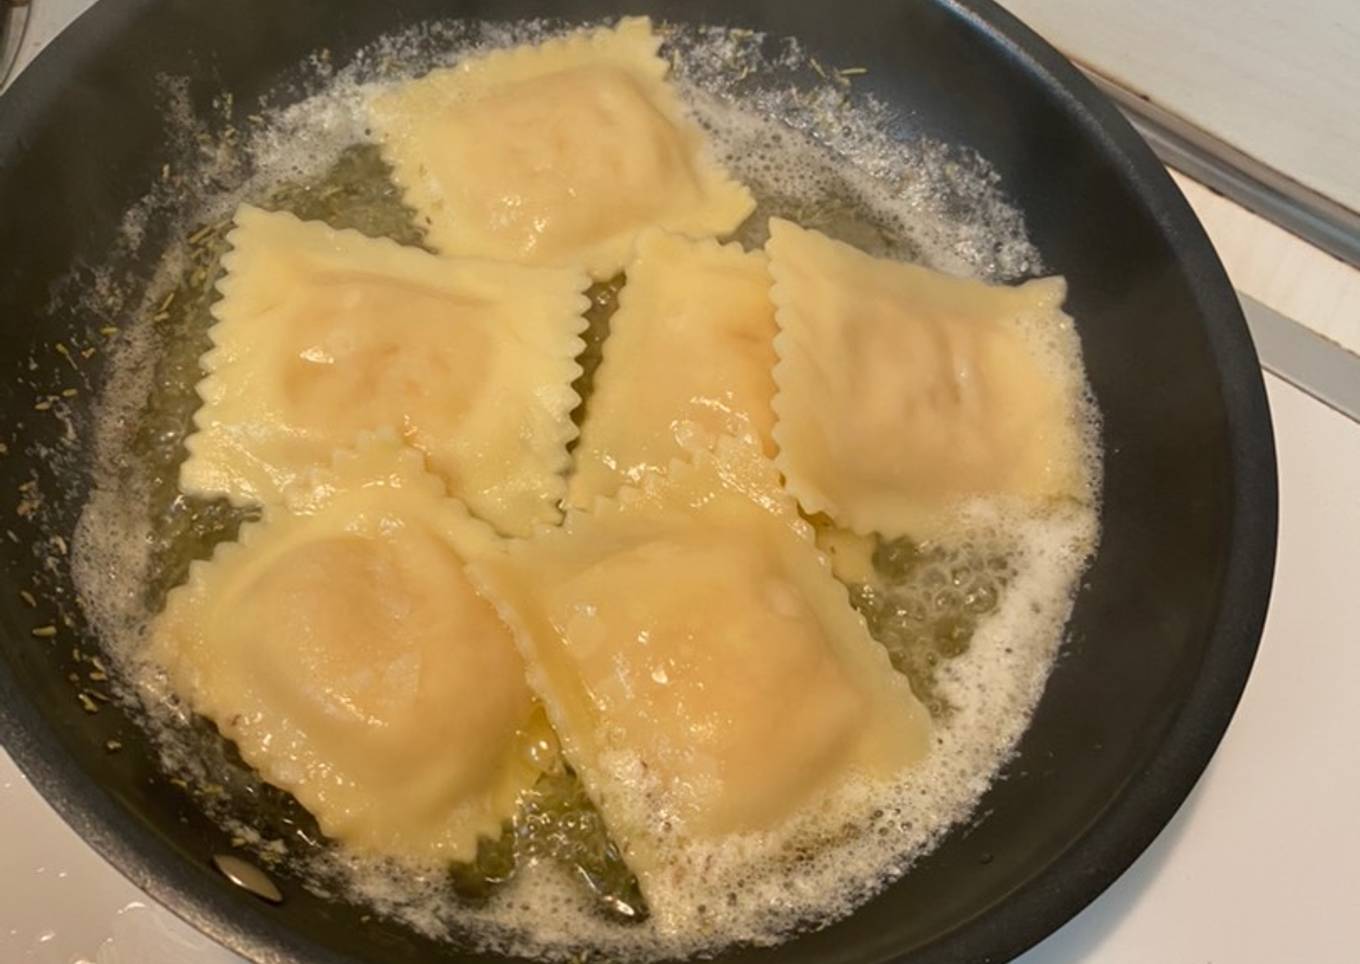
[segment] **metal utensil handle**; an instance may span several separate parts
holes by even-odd
[[[31,0],[0,0],[0,89],[4,86],[17,59],[28,19]]]

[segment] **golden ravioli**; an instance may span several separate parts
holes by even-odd
[[[569,510],[564,525],[469,564],[469,575],[513,627],[534,686],[561,738],[564,754],[585,783],[646,892],[666,876],[670,848],[734,833],[775,830],[847,779],[890,779],[927,752],[929,717],[853,611],[770,463],[750,444],[724,437],[715,447],[596,504],[592,512]]]
[[[210,335],[214,346],[201,360],[207,375],[197,387],[204,403],[197,413],[180,479],[185,492],[226,497],[237,504],[270,502],[309,468],[326,464],[335,450],[351,443],[360,431],[392,428],[428,456],[430,465],[473,510],[505,533],[526,534],[538,523],[555,523],[565,488],[566,444],[577,433],[569,415],[580,399],[569,385],[577,376],[587,278],[579,272],[440,258],[419,250],[244,205],[238,211]]]
[[[916,265],[879,259],[786,221],[771,219],[768,245],[778,327],[774,435],[787,485],[808,512],[822,512],[855,531],[930,538],[960,501],[979,495],[1041,499],[1081,495],[1084,478],[1080,468],[1075,336],[1070,318],[1059,310],[1066,291],[1062,278],[1048,278],[1010,287],[947,276]]]
[[[770,280],[763,254],[743,252],[737,244],[722,246],[711,240],[696,242],[655,230],[639,239],[637,254],[627,267],[627,283],[620,294],[575,455],[575,470],[568,487],[571,504],[587,508],[596,496],[612,496],[622,484],[638,482],[646,472],[664,470],[672,460],[685,456],[680,437],[695,430],[747,439],[772,456],[774,335],[773,307],[769,298]]]
[[[580,30],[533,47],[516,47],[465,61],[377,95],[370,104],[373,121],[407,202],[423,215],[429,242],[443,253],[487,257],[529,264],[583,266],[597,280],[614,276],[628,260],[637,234],[651,224],[696,237],[729,233],[754,210],[751,193],[728,177],[709,156],[701,130],[690,120],[666,80],[667,64],[657,54],[659,42],[646,18],[625,18],[613,29]]]
[[[525,680],[522,659],[492,607],[474,592],[463,572],[463,558],[483,554],[498,537],[424,471],[421,455],[389,436],[366,439],[291,493],[287,506],[268,507],[262,522],[243,525],[238,542],[220,546],[209,561],[193,563],[187,584],[171,592],[151,631],[150,654],[167,669],[171,683],[195,711],[210,718],[266,780],[293,793],[316,818],[323,832],[360,850],[424,861],[466,860],[474,856],[478,835],[495,835],[539,770],[530,758],[538,711]]]

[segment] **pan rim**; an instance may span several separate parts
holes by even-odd
[[[1231,468],[1230,528],[1218,610],[1196,681],[1155,755],[1090,826],[1004,899],[911,956],[916,961],[1007,960],[1056,931],[1109,887],[1157,837],[1192,791],[1225,733],[1247,682],[1264,628],[1275,564],[1278,500],[1274,439],[1263,377],[1238,301],[1206,234],[1160,162],[1113,105],[1064,57],[992,0],[931,0],[1015,60],[1061,101],[1063,111],[1115,168],[1145,212],[1159,228],[1187,278],[1220,379]],[[31,704],[8,671],[0,671],[0,742],[41,795],[92,848],[134,884],[191,925],[245,957],[263,962],[303,959],[340,964],[352,959],[315,944],[266,915],[252,899],[219,887],[210,868],[179,859],[164,837],[129,816],[120,803],[66,756],[52,724]],[[96,55],[111,34],[157,0],[105,1],[90,8],[17,77],[0,105],[0,113],[42,112],[68,62]]]

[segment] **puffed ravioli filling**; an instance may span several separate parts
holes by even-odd
[[[715,447],[596,504],[590,512],[569,510],[564,525],[470,564],[469,574],[514,629],[534,686],[562,740],[564,755],[581,776],[650,900],[687,840],[711,841],[724,835],[773,831],[849,780],[889,780],[927,752],[929,717],[851,607],[769,461],[748,443],[723,437]]]
[[[950,513],[971,497],[1018,497],[1033,502],[1084,496],[1078,397],[1079,350],[1071,319],[1061,311],[1066,283],[1057,276],[1008,287],[953,277],[916,265],[877,258],[787,221],[771,218],[768,245],[778,327],[774,437],[787,486],[808,512],[823,512],[854,531],[931,538],[950,525]]]
[[[581,265],[597,280],[612,277],[627,263],[637,233],[651,224],[696,237],[727,234],[755,209],[752,196],[713,161],[701,131],[688,117],[666,79],[668,64],[656,54],[659,42],[646,18],[624,18],[612,29],[580,30],[538,45],[492,52],[382,92],[371,101],[372,121],[407,202],[423,215],[429,242],[446,254],[473,254],[530,264]]]
[[[577,433],[569,415],[580,399],[570,386],[578,374],[588,279],[578,271],[440,258],[414,248],[243,204],[237,213],[210,336],[213,346],[200,361],[206,375],[197,388],[202,400],[179,479],[184,492],[226,497],[236,504],[271,503],[309,468],[323,466],[362,431],[392,429],[427,455],[430,467],[480,516],[505,533],[526,534],[538,523],[556,523],[565,489],[566,445]]]
[[[763,253],[746,253],[736,243],[722,246],[711,240],[694,241],[659,231],[649,231],[640,238],[636,255],[629,265],[588,405],[568,490],[570,503],[586,509],[597,496],[612,496],[622,484],[639,482],[648,472],[664,471],[672,460],[685,457],[685,433],[696,427],[712,436],[725,435],[746,439],[773,456],[772,427],[774,309],[769,299],[770,279]]]
[[[261,522],[243,525],[238,542],[221,545],[210,560],[193,563],[187,583],[172,592],[150,631],[150,652],[194,711],[211,719],[264,779],[292,793],[316,818],[323,832],[361,851],[432,862],[472,859],[479,835],[496,835],[538,773],[530,754],[546,725],[526,683],[522,658],[493,608],[473,591],[463,572],[464,558],[484,553],[497,537],[424,471],[421,456],[390,436],[368,438],[291,492],[287,504],[267,508]]]

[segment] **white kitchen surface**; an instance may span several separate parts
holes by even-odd
[[[1360,907],[1360,701],[1352,696],[1360,675],[1360,599],[1350,575],[1360,535],[1360,427],[1277,379],[1267,377],[1280,455],[1281,512],[1279,558],[1273,603],[1256,669],[1224,743],[1196,791],[1157,841],[1111,889],[1067,926],[1020,959],[1025,964],[1273,964],[1289,961],[1329,964],[1356,961],[1355,916]],[[132,964],[238,964],[239,959],[182,924],[103,862],[54,814],[0,750],[0,964]],[[29,57],[90,0],[37,0],[24,48]],[[1186,190],[1217,239],[1216,224],[1231,224],[1263,245],[1275,245],[1265,226],[1236,219],[1232,211],[1207,214],[1193,184]],[[1169,17],[1170,2],[1102,0],[1091,5],[1131,17]],[[1218,11],[1229,25],[1266,13],[1264,4],[1221,1],[1198,7]],[[1292,288],[1303,292],[1326,272],[1303,255]],[[1008,4],[1043,28],[1055,27],[1039,2],[1013,0]],[[1342,318],[1360,316],[1360,303],[1328,293],[1325,310]],[[1176,6],[1196,30],[1213,25],[1192,5]],[[1307,6],[1355,12],[1349,1],[1311,0]],[[1227,56],[1206,41],[1200,54],[1221,66]],[[1233,276],[1239,287],[1252,280],[1249,258]],[[1359,46],[1351,19],[1348,49],[1353,58]],[[1152,34],[1174,52],[1181,39]],[[1194,82],[1190,67],[1178,63],[1184,83]],[[1067,0],[1053,0],[1052,9],[1078,7]],[[1353,125],[1359,116],[1350,108],[1343,119]],[[1349,185],[1360,190],[1352,161]],[[1072,35],[1044,31],[1061,43]],[[1150,36],[1129,28],[1131,38]]]
[[[1360,211],[1360,181],[1356,159],[1360,150],[1360,4],[1355,0],[999,0],[1005,6],[1059,48],[1264,163],[1356,211]]]
[[[1360,3],[1355,0],[1194,0],[998,0],[1057,47],[1130,91],[1148,98],[1277,171],[1360,212],[1360,109]],[[1213,240],[1235,287],[1354,353],[1360,354],[1360,271],[1187,178],[1174,175]]]
[[[1296,236],[1179,173],[1170,172],[1214,242],[1229,278],[1238,291],[1249,295],[1353,353],[1360,354],[1360,270],[1316,248]]]

